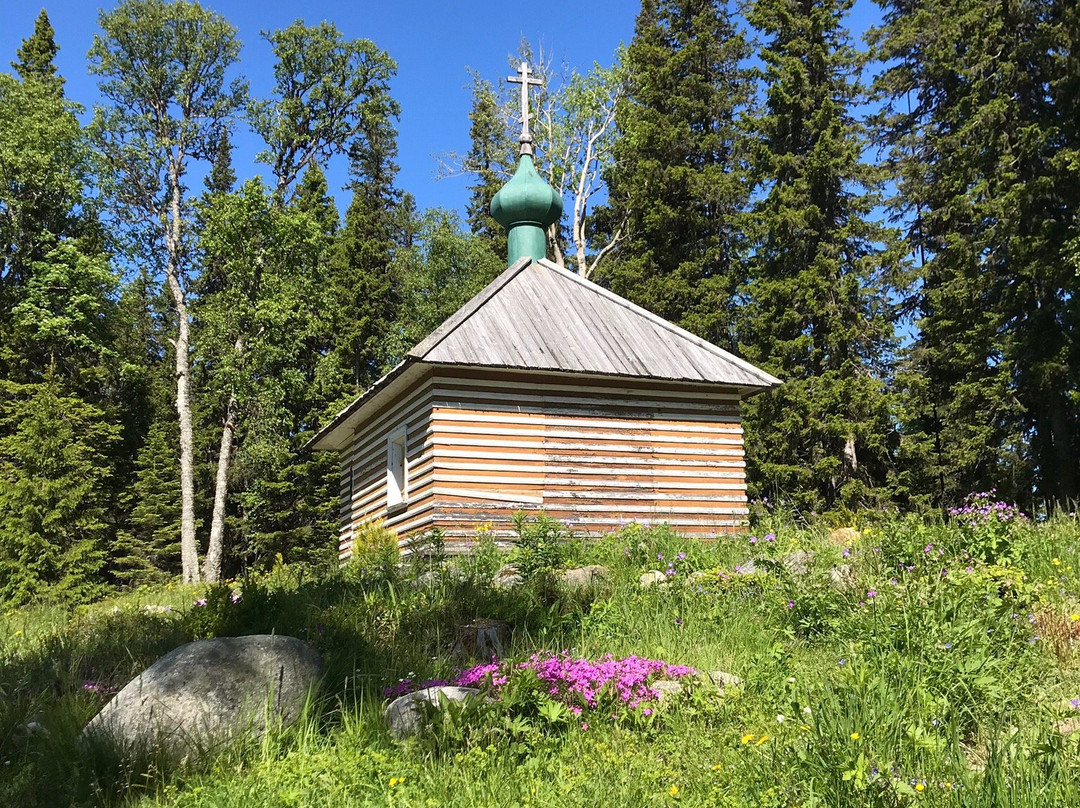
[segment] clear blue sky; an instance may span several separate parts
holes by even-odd
[[[238,28],[243,49],[238,70],[249,80],[253,96],[267,96],[272,84],[272,54],[259,32],[284,27],[300,17],[311,24],[325,20],[335,23],[348,38],[369,38],[396,59],[399,70],[391,88],[402,109],[399,128],[399,187],[414,194],[421,209],[436,205],[461,210],[466,200],[466,178],[435,179],[436,154],[468,150],[469,107],[468,66],[491,78],[509,76],[508,59],[523,36],[570,65],[583,71],[597,61],[608,65],[618,44],[630,40],[640,0],[548,0],[531,4],[496,3],[486,0],[459,3],[434,0],[361,0],[357,2],[265,0],[207,0],[204,5],[218,12]],[[98,99],[94,79],[87,74],[86,54],[97,29],[98,5],[80,0],[55,0],[44,4],[56,32],[59,70],[67,80],[67,96],[89,107]],[[6,69],[22,39],[29,36],[42,5],[28,0],[0,0],[0,69]],[[234,163],[241,178],[269,172],[252,160],[259,146],[255,138],[239,136]],[[851,28],[860,33],[878,12],[869,0],[858,0]],[[341,161],[330,170],[330,181],[341,208],[349,201],[338,188],[346,179]],[[102,4],[106,10],[117,5],[111,2]]]

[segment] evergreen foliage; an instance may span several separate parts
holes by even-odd
[[[395,275],[402,278],[402,302],[398,319],[400,326],[395,357],[399,359],[411,348],[422,340],[505,269],[505,255],[494,255],[487,237],[462,232],[461,223],[454,213],[434,208],[421,219],[416,244],[395,254]]]
[[[398,104],[386,95],[378,107],[371,107],[362,131],[349,147],[352,198],[330,262],[330,280],[333,292],[334,331],[337,339],[336,356],[343,374],[342,398],[349,398],[363,391],[387,369],[391,358],[386,346],[392,334],[400,305],[401,283],[392,261],[395,249],[408,227],[403,225],[403,194],[395,187],[397,146],[393,120],[400,114]]]
[[[1078,276],[1065,248],[1077,231],[1080,191],[1075,179],[1076,119],[1072,112],[1076,82],[1077,14],[1073,2],[974,4],[950,0],[928,0],[922,3],[884,2],[885,23],[875,34],[879,57],[888,63],[878,82],[886,103],[880,125],[898,181],[897,209],[910,220],[908,239],[922,262],[912,301],[920,331],[903,373],[905,482],[913,498],[940,504],[954,504],[964,491],[997,486],[1024,502],[1034,495],[1062,503],[1080,494],[1076,457],[1079,446],[1077,315]]]
[[[515,154],[515,144],[509,136],[503,111],[492,84],[474,72],[472,78],[472,107],[469,115],[470,125],[469,135],[471,145],[462,167],[465,172],[475,177],[474,183],[468,187],[469,197],[466,207],[466,220],[471,233],[482,238],[488,243],[493,254],[504,264],[507,251],[507,237],[505,231],[490,215],[490,203],[511,172]]]
[[[22,385],[4,381],[0,390],[0,568],[0,600],[15,606],[39,600],[77,603],[101,594],[109,530],[106,521],[109,468],[108,451],[119,436],[119,426],[109,423],[102,410],[66,393],[52,368],[39,383]]]
[[[17,61],[10,63],[23,81],[36,81],[46,85],[57,94],[61,94],[64,81],[57,71],[54,60],[59,49],[55,42],[55,32],[48,17],[46,10],[42,9],[35,21],[34,33],[23,42],[16,52]]]
[[[754,139],[752,154],[755,202],[748,230],[755,244],[740,322],[741,349],[746,357],[783,380],[782,387],[753,398],[745,408],[750,481],[756,493],[778,500],[781,496],[806,511],[871,504],[871,491],[888,483],[894,446],[893,412],[885,389],[894,342],[895,309],[890,293],[904,250],[895,233],[871,219],[882,177],[880,170],[863,162],[866,140],[854,112],[865,100],[858,78],[861,63],[843,24],[852,3],[842,0],[793,4],[782,0],[757,0],[749,11],[749,21],[766,39],[760,54],[765,95],[761,110],[747,124]]]
[[[736,290],[745,277],[743,215],[749,196],[745,162],[745,145],[736,119],[749,100],[751,86],[744,64],[749,48],[723,0],[644,0],[625,59],[629,87],[616,112],[620,136],[614,146],[613,166],[606,176],[610,201],[598,225],[612,230],[623,223],[627,234],[608,263],[602,266],[596,278],[611,290],[721,346],[732,346]]]
[[[749,490],[809,512],[891,504],[907,509],[948,508],[976,489],[1045,510],[1080,498],[1080,130],[1074,110],[1080,91],[1080,7],[1070,0],[993,3],[952,0],[880,0],[884,23],[871,36],[873,62],[857,52],[844,27],[857,0],[755,0],[743,10],[724,0],[643,0],[633,40],[607,67],[556,71],[524,41],[514,63],[526,57],[547,86],[531,96],[537,170],[565,198],[568,216],[549,231],[552,258],[782,378],[783,387],[750,400],[744,410]],[[191,0],[125,0],[102,16],[89,59],[105,100],[85,132],[55,64],[58,45],[44,10],[0,77],[0,602],[76,604],[112,586],[156,582],[181,573],[189,581],[286,562],[333,566],[338,503],[338,458],[304,448],[319,428],[505,268],[506,235],[489,215],[490,201],[515,164],[519,97],[472,73],[469,150],[457,166],[470,177],[463,222],[450,210],[421,211],[398,182],[394,60],[367,39],[348,40],[333,23],[291,25],[264,35],[276,57],[269,96],[248,103],[245,82],[233,78],[240,45],[230,23]],[[273,174],[265,185],[235,161],[232,141],[241,111],[266,148],[257,157]],[[348,157],[351,201],[342,221],[327,182],[327,161]]]

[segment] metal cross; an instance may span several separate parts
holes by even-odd
[[[531,142],[531,136],[529,126],[529,121],[531,116],[529,112],[528,91],[529,85],[542,86],[543,82],[539,79],[530,76],[530,69],[527,63],[523,60],[518,70],[519,77],[508,77],[508,82],[521,84],[521,109],[523,129],[522,128],[521,142]]]

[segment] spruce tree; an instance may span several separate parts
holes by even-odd
[[[400,280],[396,275],[392,259],[402,231],[400,212],[402,196],[395,186],[397,143],[393,119],[400,113],[397,103],[387,97],[380,115],[368,119],[361,134],[349,148],[352,198],[330,262],[330,280],[334,294],[335,330],[337,341],[335,352],[347,386],[341,391],[345,400],[363,391],[387,369],[390,359],[387,343],[396,321],[400,298]]]
[[[24,385],[0,381],[0,593],[0,600],[14,607],[43,599],[69,604],[84,602],[104,591],[102,573],[106,558],[106,543],[109,533],[102,493],[110,474],[108,451],[119,436],[119,427],[110,423],[101,410],[75,396],[65,395],[54,371],[50,368],[40,383]]]
[[[64,80],[58,73],[54,60],[59,49],[55,42],[55,33],[46,11],[42,9],[35,21],[34,34],[23,41],[17,52],[17,61],[11,63],[23,81],[36,81],[48,86],[58,94],[62,92]]]
[[[1077,276],[1063,247],[1076,232],[1080,192],[1068,159],[1068,142],[1077,130],[1068,76],[1077,40],[1074,3],[969,4],[954,0],[926,0],[920,4],[884,1],[885,23],[875,34],[879,57],[888,64],[878,83],[886,102],[880,125],[899,179],[896,206],[910,224],[909,236],[921,264],[913,301],[920,330],[901,379],[907,389],[903,445],[908,485],[913,492],[928,490],[934,504],[951,505],[969,491],[998,487],[1001,494],[1029,502],[1033,494],[1062,502],[1079,495],[1075,458],[1080,447],[1076,322]]]
[[[598,226],[612,230],[622,224],[627,235],[595,277],[615,292],[721,346],[732,346],[735,291],[745,275],[741,218],[748,200],[744,147],[736,119],[748,100],[752,85],[742,64],[748,55],[748,44],[736,27],[724,0],[644,0],[625,59],[628,88],[615,113],[621,135],[615,144],[613,166],[606,176],[609,193],[608,210],[598,217]]]
[[[503,112],[493,86],[477,74],[473,74],[472,107],[469,115],[470,125],[470,149],[463,163],[462,169],[476,179],[468,188],[469,198],[466,207],[466,220],[471,232],[488,243],[492,252],[504,263],[507,252],[507,236],[504,228],[491,217],[490,205],[494,196],[505,182],[513,162],[515,144],[508,134]]]
[[[752,493],[786,500],[804,510],[868,504],[890,478],[893,416],[885,389],[893,346],[895,312],[888,295],[903,253],[896,233],[871,219],[881,181],[881,171],[863,161],[866,140],[854,112],[866,100],[858,76],[861,62],[843,25],[851,0],[756,0],[747,16],[765,40],[760,54],[764,92],[763,108],[750,121],[755,202],[749,230],[755,243],[739,330],[745,356],[785,381],[782,387],[751,399],[746,409],[747,450]]]

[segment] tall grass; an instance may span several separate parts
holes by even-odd
[[[850,546],[831,541],[826,527],[799,528],[774,517],[751,534],[707,544],[685,540],[664,529],[631,526],[599,542],[574,542],[562,562],[604,564],[609,577],[585,590],[569,590],[543,565],[523,587],[504,591],[490,585],[491,558],[402,565],[378,547],[344,570],[320,577],[289,568],[208,591],[171,587],[124,596],[72,615],[41,611],[6,615],[0,662],[0,805],[219,806],[558,806],[598,805],[802,806],[1064,806],[1080,804],[1080,732],[1069,732],[1071,719],[1080,728],[1079,629],[1080,529],[1075,519],[1061,515],[1047,521],[1009,524],[1002,558],[979,559],[970,552],[981,537],[951,525],[863,516],[861,536]],[[116,689],[165,651],[198,637],[270,632],[303,637],[324,654],[326,675],[322,693],[296,725],[177,761],[118,758],[78,737],[82,727]],[[739,676],[743,684],[720,692],[705,682],[650,708],[587,711],[571,720],[539,709],[543,696],[513,689],[416,739],[392,741],[382,721],[383,689],[403,679],[445,678],[467,662],[452,655],[456,626],[480,618],[501,619],[515,627],[506,658],[515,662],[543,650],[591,658],[638,655]],[[638,578],[649,569],[665,573],[665,582],[642,588]],[[805,551],[806,571],[783,563],[794,551]]]

